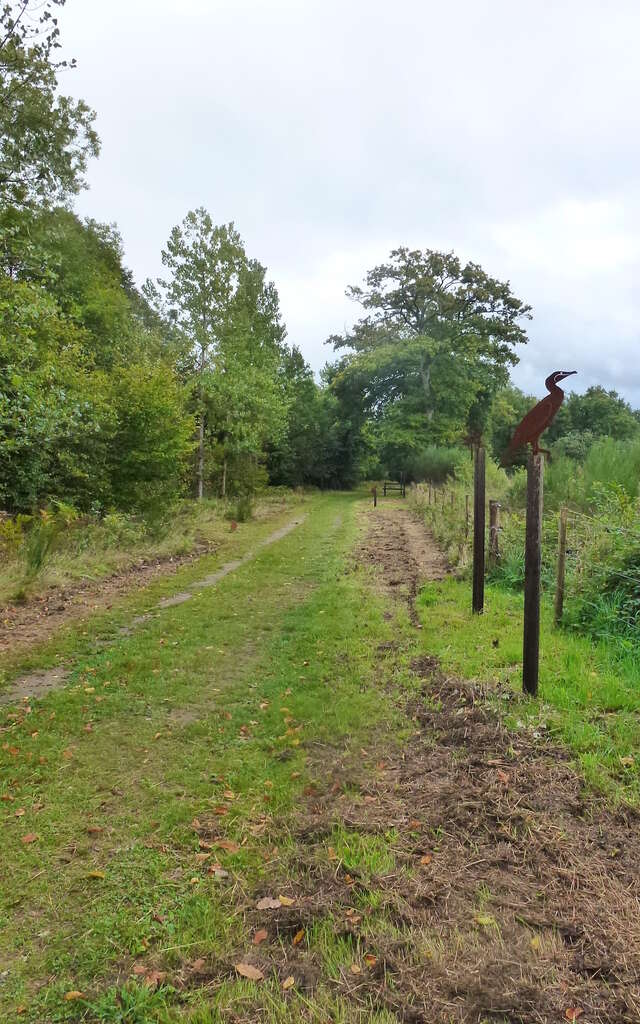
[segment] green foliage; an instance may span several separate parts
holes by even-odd
[[[0,8],[0,205],[25,206],[36,203],[61,202],[84,186],[83,175],[89,157],[97,154],[100,145],[92,124],[96,116],[85,103],[58,94],[58,70],[71,66],[68,61],[55,61],[55,52],[60,46],[55,9],[63,6],[65,0],[13,0]]]
[[[204,495],[206,450],[215,455],[224,494],[230,457],[245,453],[259,453],[267,442],[276,440],[285,427],[286,404],[279,377],[284,329],[281,323],[277,290],[267,281],[265,267],[247,257],[242,240],[232,223],[215,226],[208,212],[201,208],[188,213],[181,225],[174,227],[161,257],[170,274],[169,279],[145,285],[145,293],[156,309],[176,324],[183,337],[181,366],[191,389],[193,406],[199,425],[196,485],[199,498]]]
[[[494,392],[508,381],[508,367],[518,361],[513,348],[527,340],[519,321],[530,316],[530,308],[513,296],[508,285],[489,277],[477,263],[464,265],[452,254],[394,249],[389,262],[374,268],[367,274],[365,286],[352,288],[346,293],[364,306],[365,315],[346,336],[330,338],[336,349],[347,347],[353,351],[339,362],[335,386],[357,390],[364,413],[376,423],[375,435],[382,465],[407,461],[415,448],[455,443],[461,436],[482,434]]]
[[[71,505],[61,502],[56,502],[52,509],[41,509],[39,516],[34,518],[28,531],[23,549],[24,553],[25,570],[20,593],[24,593],[27,587],[31,585],[43,569],[63,531],[68,530],[77,518],[77,512]]]
[[[470,452],[459,448],[442,448],[435,446],[431,446],[411,454],[405,463],[407,478],[414,481],[429,481],[436,484],[441,484],[449,479],[462,474],[464,464],[470,461]]]

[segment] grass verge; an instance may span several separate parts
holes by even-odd
[[[574,755],[588,783],[615,798],[640,801],[640,695],[637,672],[631,661],[625,662],[606,645],[553,627],[550,604],[542,603],[540,682],[539,699],[532,701],[521,698],[522,623],[523,597],[495,586],[487,586],[484,615],[472,616],[469,583],[451,579],[428,585],[419,596],[418,606],[427,649],[441,659],[443,669],[467,679],[505,685],[512,692],[508,707],[508,722],[516,727],[531,726],[538,731],[547,731],[565,742]]]

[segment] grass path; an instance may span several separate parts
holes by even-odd
[[[565,751],[526,729],[510,733],[494,712],[494,696],[443,671],[429,652],[446,638],[449,626],[428,595],[446,594],[449,584],[432,583],[413,604],[420,572],[443,575],[437,551],[392,500],[376,512],[356,495],[325,495],[309,500],[302,524],[188,600],[166,606],[127,636],[117,631],[125,622],[220,568],[220,557],[205,559],[114,608],[109,616],[29,657],[33,665],[65,660],[72,671],[64,687],[29,705],[1,709],[0,785],[3,836],[0,969],[0,1020],[35,1023],[86,1022],[122,1024],[434,1024],[477,1024],[571,1020],[616,1024],[640,1019],[640,949],[637,812],[588,796]],[[223,558],[238,560],[273,530],[273,522],[237,539]],[[454,621],[457,636],[472,627],[460,608]]]

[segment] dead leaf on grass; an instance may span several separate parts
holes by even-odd
[[[252,941],[253,945],[258,945],[264,941],[268,938],[268,933],[266,929],[262,928],[256,931],[253,936]]]
[[[240,851],[240,846],[233,841],[224,839],[216,841],[214,845],[227,852],[231,854],[234,854]]]
[[[294,976],[290,975],[282,982],[282,989],[286,991],[293,987],[295,984],[295,980]]]
[[[93,870],[88,873],[87,877],[93,879],[105,879],[105,872],[98,870]]]
[[[371,967],[375,966],[377,963],[377,957],[372,954],[365,954],[364,959],[368,966]]]
[[[349,969],[351,974],[355,975],[359,975],[361,973],[361,969],[360,965],[354,962],[355,963],[352,963]]]
[[[21,842],[24,844],[30,844],[38,840],[39,838],[38,834],[33,833],[29,833],[21,837]]]
[[[279,895],[278,899],[282,906],[287,907],[294,905],[295,899],[285,896]]]
[[[420,864],[425,866],[431,863],[433,858],[431,854],[424,854],[420,859]]]
[[[256,906],[258,910],[279,909],[282,905],[279,899],[277,899],[270,897],[264,897],[257,902]]]
[[[64,1000],[69,1002],[80,999],[84,999],[84,993],[78,990],[72,990],[67,992],[64,996]]]
[[[236,972],[241,976],[253,981],[259,981],[264,979],[264,973],[254,966],[246,963],[237,963],[235,967]]]
[[[298,945],[302,941],[304,937],[305,933],[304,929],[300,929],[294,936],[292,941],[294,946]]]
[[[584,1013],[584,1009],[579,1007],[575,1007],[571,1008],[567,1008],[565,1011],[565,1018],[569,1021],[573,1022],[577,1020]]]

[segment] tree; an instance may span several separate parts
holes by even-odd
[[[625,440],[638,435],[638,424],[630,405],[614,390],[607,390],[600,386],[593,386],[588,388],[584,395],[573,393],[566,399],[564,407],[564,418],[567,430],[580,433],[589,432],[597,437],[608,436],[620,440]]]
[[[450,443],[471,432],[477,439],[483,431],[494,392],[507,383],[509,367],[518,362],[514,347],[526,342],[526,334],[519,321],[530,317],[530,308],[512,294],[509,284],[490,277],[477,263],[462,264],[454,254],[398,248],[392,251],[389,262],[373,268],[366,276],[365,286],[349,288],[347,294],[362,305],[366,313],[346,336],[329,338],[336,349],[349,348],[351,352],[339,367],[338,380],[356,379],[365,412],[390,427],[396,450],[402,432],[406,448],[436,443]]]
[[[276,434],[284,418],[283,397],[277,386],[277,373],[284,333],[276,288],[266,280],[266,270],[255,260],[248,259],[241,238],[233,224],[215,226],[208,212],[202,208],[191,212],[172,231],[162,258],[172,277],[145,286],[145,295],[178,329],[184,338],[183,371],[193,384],[195,410],[198,423],[198,447],[195,491],[200,499],[204,494],[206,442],[210,440],[222,457],[221,490],[225,494],[227,458],[228,454],[257,453],[268,438]]]
[[[0,8],[0,206],[10,205],[19,207],[63,201],[84,187],[84,174],[88,159],[99,152],[99,141],[93,126],[95,115],[83,101],[58,94],[58,70],[72,66],[75,62],[55,61],[55,52],[60,46],[56,10],[64,5],[65,0],[15,0]]]

